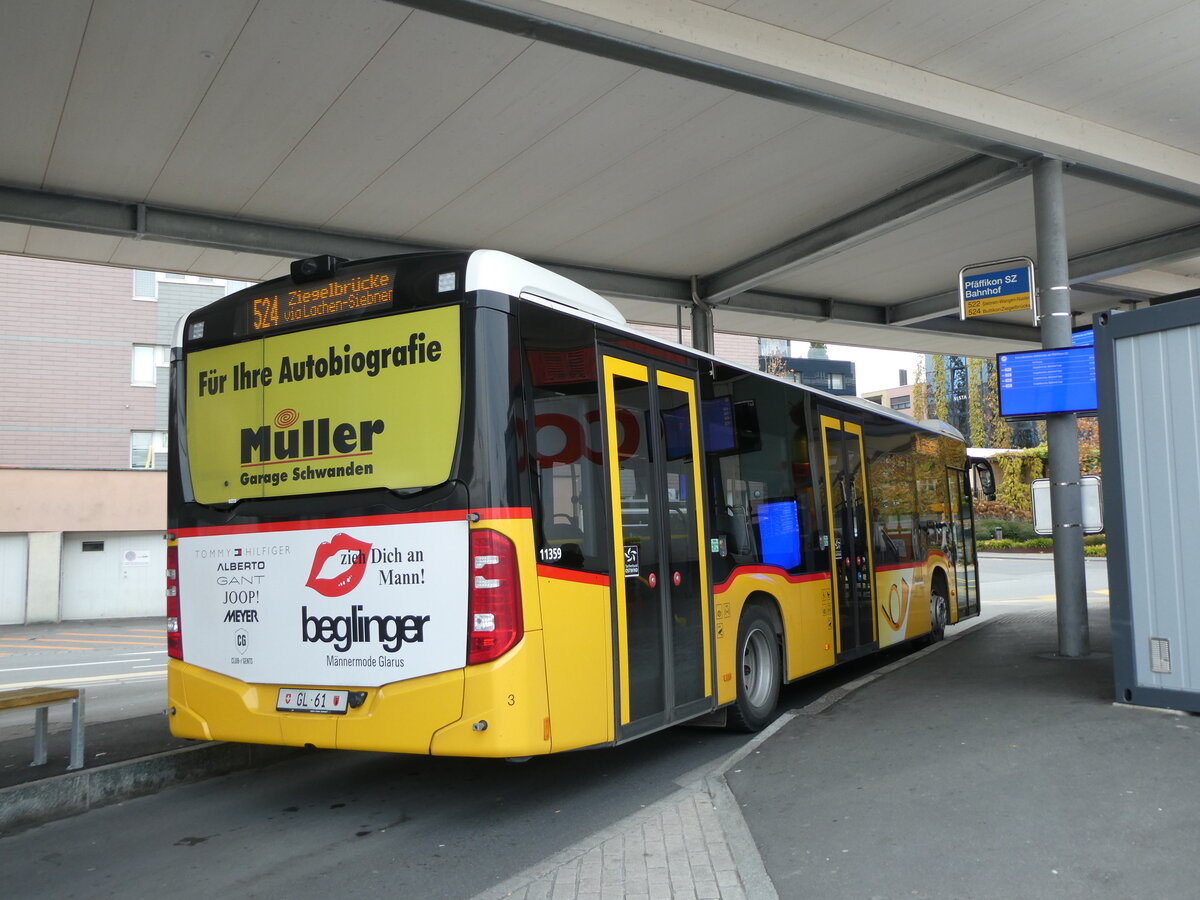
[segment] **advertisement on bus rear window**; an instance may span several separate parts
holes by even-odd
[[[293,686],[326,685],[366,688],[465,666],[468,589],[468,525],[459,512],[455,521],[439,516],[351,519],[319,528],[282,528],[253,532],[231,529],[179,534],[178,543],[184,661],[248,682]]]
[[[448,479],[455,449],[461,401],[459,307],[446,307],[268,337],[193,353],[187,359],[186,433],[193,492],[200,503],[377,488],[412,488],[440,484]]]

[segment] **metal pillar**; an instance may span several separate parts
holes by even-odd
[[[1076,415],[1072,413],[1047,416],[1048,463],[1053,534],[1059,654],[1065,657],[1084,657],[1090,653],[1083,543],[1082,504]],[[1070,300],[1062,162],[1043,158],[1033,165],[1033,178],[1037,249],[1037,273],[1043,349],[1070,347],[1072,322]]]
[[[697,294],[697,278],[693,275],[692,282],[692,299],[691,314],[692,346],[702,352],[713,353],[714,341],[713,311],[711,306],[702,300]]]

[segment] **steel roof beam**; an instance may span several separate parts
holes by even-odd
[[[412,243],[394,242],[362,235],[348,234],[137,203],[85,197],[0,185],[0,220],[31,226],[42,226],[103,235],[225,250],[295,258],[324,253],[354,258],[362,258],[440,248]]]
[[[956,315],[923,322],[917,325],[907,326],[912,330],[967,337],[995,339],[1014,342],[1025,342],[1041,346],[1041,330],[1035,326],[996,321],[979,321],[963,322]]]
[[[818,298],[774,292],[758,291],[749,291],[737,295],[715,309],[719,311],[750,312],[791,318],[832,321],[881,326],[885,324],[883,317],[884,308],[856,302],[831,298]]]
[[[403,253],[454,248],[405,242],[392,242],[346,233],[332,232],[135,203],[86,197],[0,185],[0,220],[24,225],[58,228],[130,239],[138,239],[293,259],[327,252],[353,259]],[[557,261],[531,260],[606,295],[686,306],[693,301],[689,279],[562,263]],[[836,319],[867,324],[883,324],[882,308],[854,302],[765,292],[746,292],[728,307],[815,319]]]
[[[986,156],[976,156],[898,190],[882,198],[754,256],[699,279],[699,296],[707,302],[716,303],[785,275],[805,265],[811,264],[1010,183],[1028,174],[1027,165]]]
[[[610,269],[530,259],[531,261],[581,284],[602,295],[637,300],[666,303],[687,306],[692,304],[690,279],[622,271]]]
[[[1145,196],[1178,204],[1194,207],[1200,207],[1200,197],[1195,194],[1177,190],[1164,186],[1151,184],[1123,175],[1080,164],[1069,164],[1064,171],[1067,176],[1079,178]]]
[[[386,241],[354,234],[325,231],[142,204],[85,197],[0,185],[0,221],[123,237],[265,255],[292,259],[320,253],[331,253],[354,259],[410,252],[450,249],[442,246]],[[719,308],[735,311],[883,327],[902,325],[924,331],[952,334],[973,334],[1036,342],[1016,326],[978,322],[966,327],[953,316],[958,294],[952,291],[886,308],[847,300],[754,290],[736,295]],[[691,285],[689,279],[533,260],[606,295],[679,305],[691,303]],[[1082,272],[1085,266],[1108,274],[1136,267],[1142,261],[1191,255],[1200,244],[1200,225],[1086,255],[1072,261],[1072,282],[1101,276]]]
[[[789,318],[883,327],[895,324],[885,321],[886,308],[827,298],[814,298],[768,292],[751,291],[738,295],[716,309],[734,312],[745,312]],[[975,321],[968,323],[960,321],[957,316],[942,315],[903,326],[912,331],[1040,344],[1040,331],[1033,326],[996,321]]]
[[[93,198],[25,188],[0,185],[0,221],[111,236],[295,259],[324,252],[352,259],[434,250],[456,249],[440,245],[390,241],[349,233],[329,231],[130,202]],[[544,266],[601,292],[628,298],[682,304],[692,303],[690,280],[538,260]]]
[[[1167,262],[1194,257],[1200,250],[1200,223],[1108,248],[1074,256],[1069,262],[1070,283],[1075,284],[1087,283],[1142,268],[1150,264]],[[887,323],[895,325],[909,325],[953,313],[958,309],[959,297],[957,289],[895,304],[886,308]]]
[[[1143,268],[1150,263],[1165,263],[1196,256],[1200,248],[1200,223],[1122,244],[1072,257],[1069,263],[1069,276],[1072,284],[1088,280],[1096,280]]]
[[[953,290],[905,301],[886,307],[886,319],[888,324],[907,326],[956,312],[959,302],[958,290]]]

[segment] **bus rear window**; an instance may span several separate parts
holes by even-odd
[[[450,306],[288,333],[192,352],[187,356],[186,433],[193,491],[198,503],[217,503],[245,499],[378,488],[407,489],[437,485],[448,480],[456,447],[461,401],[460,307]]]

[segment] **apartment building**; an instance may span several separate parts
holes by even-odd
[[[219,280],[0,255],[0,486],[0,624],[163,614],[164,555],[169,350],[177,321],[187,312],[241,286]]]

